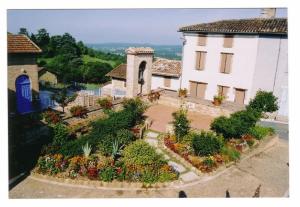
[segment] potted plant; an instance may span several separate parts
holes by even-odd
[[[213,103],[216,107],[217,106],[221,105],[222,102],[225,98],[225,96],[219,95],[215,95],[214,98]]]
[[[187,96],[187,89],[185,88],[183,89],[179,89],[179,91],[177,92],[179,92],[178,96],[181,97],[182,97],[186,98]]]

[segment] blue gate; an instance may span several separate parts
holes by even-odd
[[[27,75],[20,75],[16,80],[16,96],[17,106],[17,110],[19,113],[23,113],[30,112],[32,109],[32,99],[30,81]]]

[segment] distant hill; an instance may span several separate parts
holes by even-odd
[[[158,57],[170,59],[179,60],[181,59],[182,50],[182,46],[180,45],[158,45],[150,44],[144,43],[146,44],[134,43],[99,43],[95,44],[85,44],[89,47],[95,50],[102,51],[108,53],[116,54],[121,55],[125,55],[125,50],[129,47],[149,47],[153,48],[155,51],[154,57]]]

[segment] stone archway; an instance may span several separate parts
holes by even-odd
[[[146,67],[146,63],[147,65],[146,61],[142,61],[139,66],[138,77],[138,82],[140,86],[140,89],[139,94],[142,94],[143,90],[143,86],[145,82],[144,78],[144,74]]]

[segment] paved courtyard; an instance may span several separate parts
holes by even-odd
[[[166,130],[166,125],[172,121],[173,120],[172,113],[179,109],[175,107],[158,104],[157,104],[148,108],[148,109],[145,114],[145,115],[149,117],[153,120],[153,124],[150,128],[153,130],[161,132],[165,132]],[[189,111],[188,114],[188,119],[191,120],[191,126],[192,128],[208,130],[210,128],[210,124],[214,118],[214,117],[202,114],[195,112]]]
[[[213,176],[206,176],[200,177],[192,174],[191,171],[183,172],[181,178],[190,181],[167,189],[132,189],[128,188],[124,189],[98,188],[91,186],[80,186],[69,184],[57,183],[52,181],[44,180],[29,176],[15,187],[9,191],[10,198],[89,198],[134,197],[178,197],[178,192],[182,190],[186,193],[188,197],[224,197],[227,189],[232,197],[252,197],[258,186],[261,185],[260,193],[260,197],[281,197],[288,196],[289,180],[289,168],[287,164],[289,160],[288,153],[288,141],[284,139],[273,139],[264,146],[260,147],[245,157],[238,163]],[[176,165],[176,162],[171,164]]]

